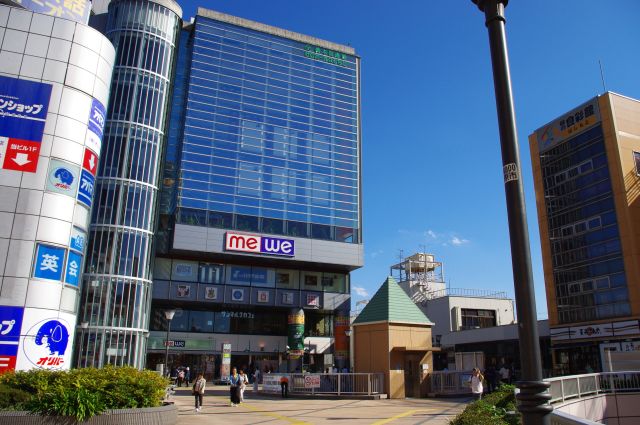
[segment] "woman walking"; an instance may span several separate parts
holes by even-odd
[[[237,372],[237,370],[234,366],[230,378],[230,406],[237,406],[240,402],[240,376]]]
[[[480,400],[482,396],[483,392],[483,381],[484,377],[480,372],[479,368],[473,368],[472,375],[469,381],[471,386],[471,390],[476,400]]]
[[[239,399],[240,403],[244,402],[244,392],[249,382],[248,375],[244,374],[244,370],[240,370],[239,375]]]
[[[206,381],[201,373],[199,374],[196,380],[193,385],[192,392],[195,397],[195,406],[196,412],[200,412],[203,402],[203,396],[205,391]]]

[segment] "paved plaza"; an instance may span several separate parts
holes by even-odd
[[[277,397],[255,395],[248,389],[245,393],[245,403],[235,407],[229,406],[228,387],[208,385],[204,399],[204,405],[200,413],[195,413],[194,400],[190,388],[178,388],[173,398],[179,410],[178,425],[231,424],[239,425],[250,424],[267,424],[271,425],[290,424],[372,424],[379,425],[388,423],[401,425],[416,424],[445,425],[456,415],[464,409],[470,398],[457,399],[447,398],[432,399],[378,400],[297,399],[293,398],[284,399]]]

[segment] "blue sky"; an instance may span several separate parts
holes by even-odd
[[[488,41],[483,15],[470,0],[394,0],[218,0],[205,2],[181,1],[185,20],[194,16],[197,5],[352,46],[362,58],[363,192],[365,266],[352,274],[353,301],[371,297],[382,283],[403,249],[405,256],[425,248],[444,263],[445,277],[452,288],[494,289],[514,294],[496,113]],[[607,90],[640,99],[640,2],[636,0],[555,0],[511,1],[506,9],[508,43],[530,235],[538,317],[546,317],[547,311],[528,140],[529,133],[574,107],[603,91],[598,60],[602,62]]]

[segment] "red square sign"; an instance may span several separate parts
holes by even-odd
[[[83,164],[83,168],[91,173],[95,177],[96,175],[98,159],[97,155],[89,149],[85,148],[84,155]]]
[[[9,138],[2,166],[3,169],[35,173],[37,168],[39,154],[41,143],[32,141]]]

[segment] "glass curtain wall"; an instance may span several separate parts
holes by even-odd
[[[131,365],[140,368],[144,367],[146,346],[149,324],[152,249],[161,159],[164,147],[171,77],[174,65],[174,56],[181,20],[181,8],[170,0],[161,2],[123,0],[110,2],[108,15],[106,35],[117,50],[100,164],[96,185],[96,196],[91,227],[88,258],[84,275],[81,314],[81,337],[78,345],[77,367],[101,367],[106,364]]]

